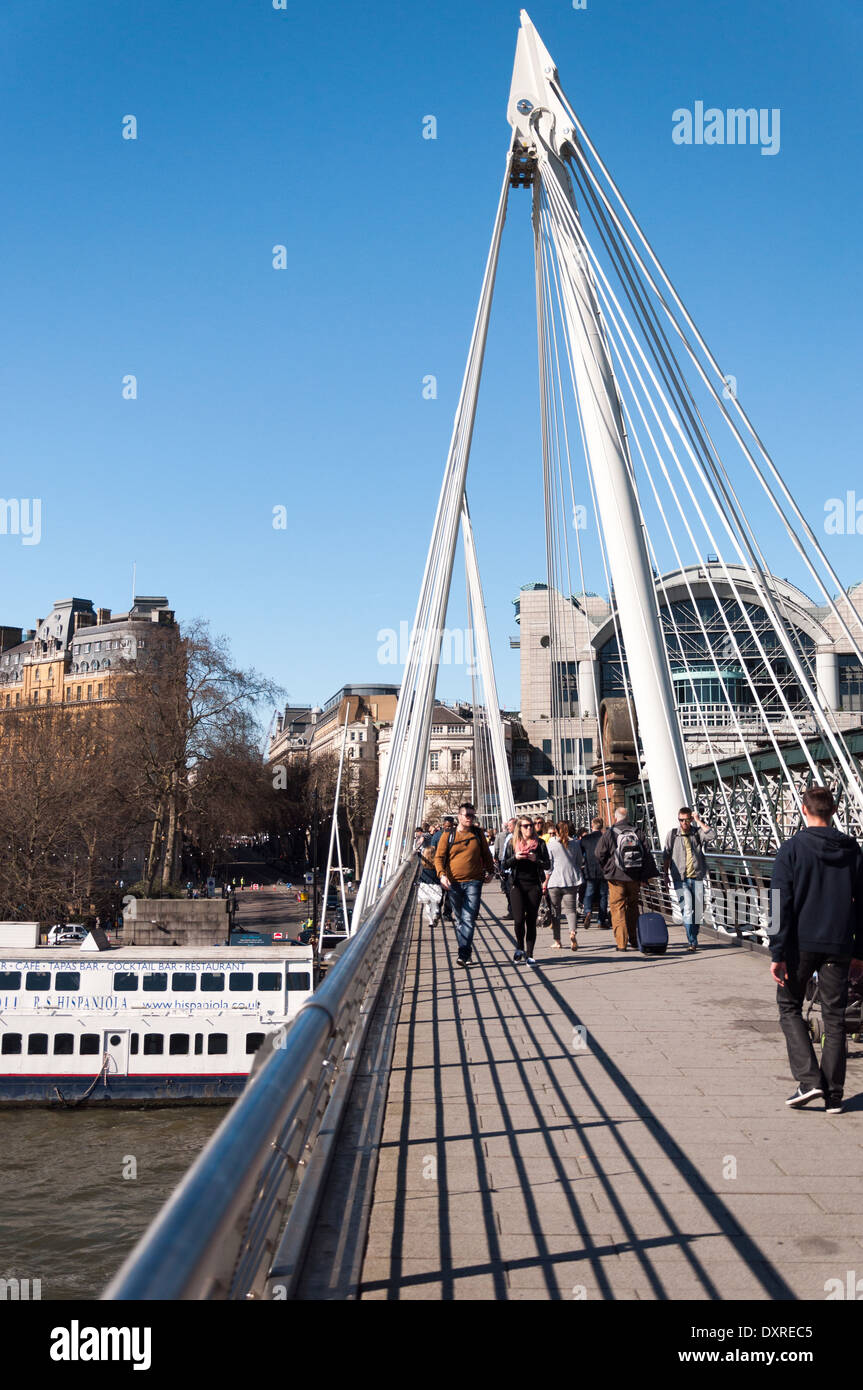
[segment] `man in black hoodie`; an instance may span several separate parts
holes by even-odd
[[[778,893],[778,931],[771,930],[771,974],[776,982],[781,1027],[785,1036],[791,1069],[799,1086],[785,1104],[798,1109],[818,1097],[824,1097],[827,1113],[841,1113],[846,1066],[845,1017],[850,967],[863,957],[863,854],[856,840],[836,830],[830,823],[836,807],[830,790],[816,785],[805,792],[801,806],[806,828],[779,846],[774,860],[771,888]],[[820,1069],[802,1014],[806,985],[816,970],[825,1034]],[[771,928],[777,927],[773,912]]]

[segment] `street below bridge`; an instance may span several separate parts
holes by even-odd
[[[672,1299],[823,1300],[852,1271],[863,1270],[863,1095],[863,1046],[850,1043],[846,1112],[830,1118],[820,1104],[790,1112],[783,1103],[793,1089],[766,956],[725,944],[702,928],[703,948],[689,956],[681,927],[672,927],[668,954],[658,958],[616,953],[610,930],[580,931],[578,953],[551,950],[551,931],[539,929],[535,968],[512,965],[513,934],[500,890],[494,884],[484,892],[472,971],[456,970],[456,940],[451,926],[429,928],[415,911],[360,1289],[363,1299]]]

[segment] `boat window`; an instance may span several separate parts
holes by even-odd
[[[50,972],[40,971],[28,971],[26,975],[25,986],[27,990],[39,990],[50,991],[50,983],[51,979]]]
[[[20,1054],[22,1050],[22,1038],[20,1034],[14,1033],[4,1033],[0,1045],[0,1051],[3,1055]]]
[[[196,975],[192,973],[183,973],[177,972],[172,975],[172,988],[173,992],[194,992],[196,988]]]
[[[264,1040],[264,1033],[248,1033],[246,1036],[246,1054],[253,1054],[259,1049]]]
[[[229,977],[229,990],[232,992],[242,992],[253,990],[254,979],[253,974],[249,972],[239,972],[237,973],[231,973]]]
[[[169,1051],[170,1055],[187,1055],[189,1052],[189,1035],[185,1034],[171,1034],[169,1038]]]
[[[20,989],[21,979],[21,975],[20,971],[5,971],[0,973],[0,989],[15,990]]]
[[[144,974],[142,986],[144,992],[163,992],[167,990],[167,973],[157,972]]]
[[[195,1055],[201,1055],[203,1051],[203,1034],[196,1034],[194,1040],[194,1051]]]
[[[290,991],[309,991],[311,988],[311,978],[309,972],[291,971],[287,977],[287,989]]]
[[[43,1033],[29,1034],[28,1043],[28,1054],[33,1055],[46,1055],[48,1052],[48,1035]]]
[[[74,1035],[70,1033],[59,1033],[54,1036],[53,1049],[54,1055],[74,1055]]]
[[[224,991],[224,975],[221,973],[212,973],[206,972],[201,974],[201,992],[220,992]]]
[[[80,1039],[79,1050],[79,1055],[97,1055],[100,1051],[100,1038],[98,1034],[82,1034]]]
[[[55,991],[64,990],[77,991],[80,987],[80,973],[73,971],[63,971],[55,973],[54,987]]]
[[[130,1053],[134,1055],[138,1054],[139,1048],[139,1035],[136,1033],[132,1033],[130,1039]]]
[[[280,972],[259,972],[257,984],[259,991],[266,992],[279,991],[282,986],[282,977]]]
[[[208,1055],[222,1055],[227,1054],[228,1048],[228,1038],[227,1034],[221,1033],[214,1033],[208,1036],[207,1043],[207,1049]]]
[[[139,984],[139,978],[137,974],[132,972],[115,972],[113,977],[114,981],[114,988],[116,992],[133,992],[138,990]]]
[[[149,1033],[144,1035],[144,1044],[143,1051],[144,1055],[162,1055],[164,1051],[164,1040],[162,1035]]]

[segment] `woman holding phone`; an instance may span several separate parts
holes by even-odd
[[[551,866],[548,849],[544,841],[536,835],[532,821],[526,817],[519,817],[505,855],[503,868],[510,873],[510,897],[516,936],[516,948],[512,963],[536,964],[533,954],[536,938],[537,916]]]

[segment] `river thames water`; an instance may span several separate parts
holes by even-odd
[[[30,1109],[0,1111],[0,1278],[41,1280],[41,1300],[96,1299],[227,1112],[226,1105],[156,1109],[63,1111]]]

